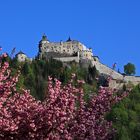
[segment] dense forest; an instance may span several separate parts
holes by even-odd
[[[100,85],[106,85],[106,80],[102,78],[99,75],[99,74],[95,67],[82,68],[80,65],[75,62],[71,62],[66,64],[62,63],[62,62],[51,59],[47,60],[34,60],[31,62],[28,61],[24,62],[18,62],[16,58],[12,59],[9,57],[3,59],[3,61],[8,61],[12,70],[12,74],[15,75],[19,69],[21,73],[19,79],[17,86],[18,91],[22,88],[29,89],[32,96],[33,96],[38,100],[39,100],[43,101],[46,97],[47,93],[48,77],[49,76],[56,78],[61,81],[63,85],[67,84],[67,83],[71,78],[71,76],[74,72],[76,75],[76,79],[82,79],[86,82],[83,86],[85,95],[83,96],[87,103],[89,99],[91,94],[95,93],[98,89]],[[115,140],[139,140],[140,138],[140,87],[139,85],[135,87],[134,87],[127,97],[120,102],[113,106],[112,110],[108,113],[106,117],[107,119],[112,121],[116,132],[113,138]],[[123,89],[119,91],[119,94],[122,94],[127,89]],[[99,79],[97,82],[96,77],[100,77]]]

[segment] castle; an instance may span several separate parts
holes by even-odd
[[[63,62],[67,62],[74,61],[82,64],[82,66],[88,67],[89,65],[94,66],[95,66],[98,71],[99,71],[100,75],[104,75],[111,76],[112,78],[112,79],[109,86],[113,88],[119,88],[123,87],[124,84],[127,85],[131,83],[131,84],[136,85],[140,83],[140,77],[134,76],[125,76],[120,73],[117,72],[113,69],[105,65],[100,62],[98,56],[94,56],[91,48],[87,48],[85,45],[80,42],[76,40],[71,40],[70,36],[67,41],[63,42],[62,41],[58,42],[51,42],[47,39],[46,35],[43,35],[41,40],[39,43],[38,59],[47,59],[51,58],[62,61]],[[24,53],[20,51],[16,56],[18,60],[18,61],[23,62],[27,60],[29,61],[29,60],[31,61]]]
[[[81,60],[96,60],[94,59],[98,60],[98,58],[97,56],[93,56],[92,50],[91,48],[87,48],[85,45],[80,42],[76,40],[71,40],[70,36],[67,41],[54,42],[50,42],[47,38],[48,37],[44,34],[39,42],[38,48],[39,46],[38,56],[37,54],[38,59],[49,58],[53,57],[52,58],[62,61],[66,61],[66,62],[70,61],[74,61],[79,62]],[[16,54],[16,58],[17,58],[19,62],[23,62],[27,60],[31,60],[26,55],[26,54],[21,51],[20,52]]]
[[[76,40],[71,40],[70,36],[67,41],[63,42],[62,41],[58,42],[50,42],[47,38],[45,34],[44,36],[43,34],[42,39],[39,43],[39,53],[38,55],[40,59],[45,58],[43,57],[48,58],[49,56],[49,55],[53,54],[55,55],[51,57],[56,57],[58,53],[60,55],[57,57],[63,57],[63,56],[67,57],[78,56],[79,59],[87,59],[91,60],[93,55],[92,53],[92,49],[90,48],[88,49],[85,45],[80,42]]]

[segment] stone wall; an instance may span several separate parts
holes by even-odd
[[[98,61],[94,61],[93,59],[92,64],[92,65],[96,67],[96,69],[100,72],[98,73],[108,75],[112,77],[112,80],[110,82],[109,87],[118,89],[123,87],[124,84],[127,85],[131,83],[134,85],[136,85],[140,84],[140,77],[136,76],[125,76],[120,73],[119,73],[114,70],[103,64]]]
[[[54,59],[64,62],[69,62],[74,61],[78,63],[79,63],[79,57],[75,56],[77,57],[63,57],[59,58],[61,57],[57,58],[55,57]]]
[[[79,62],[81,67],[84,68],[88,69],[89,65],[93,65],[91,64],[91,60],[87,59],[81,59],[81,57]]]
[[[125,83],[124,81],[118,81],[114,79],[112,79],[109,83],[109,87],[115,89],[113,88],[118,89],[122,88]]]
[[[124,80],[127,81],[140,82],[140,77],[136,76],[126,76],[125,75]]]
[[[96,68],[99,72],[100,73],[112,76],[113,79],[118,79],[122,80],[123,79],[123,75],[119,73],[114,70],[103,64],[98,61],[94,61],[93,59],[92,64],[94,67],[94,64]]]
[[[70,57],[72,56],[66,53],[62,53],[50,52],[46,52],[48,53],[44,53],[43,57],[44,57],[48,59],[53,58],[65,58]]]

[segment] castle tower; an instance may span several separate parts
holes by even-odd
[[[26,55],[26,54],[21,51],[20,52],[16,54],[16,57],[19,62],[24,62],[28,59]]]
[[[41,57],[42,59],[43,52],[44,54],[44,49],[47,43],[49,43],[49,42],[46,35],[44,33],[42,37],[42,38],[39,43],[39,54],[38,54],[40,59]]]
[[[40,44],[42,44],[49,43],[49,42],[46,35],[44,33],[40,42]]]

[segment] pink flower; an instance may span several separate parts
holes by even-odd
[[[3,53],[3,57],[7,57],[7,54],[5,53]]]

